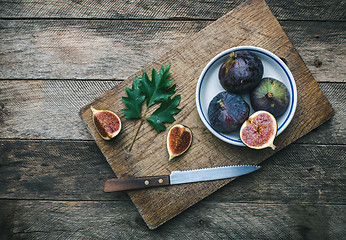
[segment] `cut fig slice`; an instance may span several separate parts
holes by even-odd
[[[106,110],[98,110],[94,108],[91,106],[90,108],[92,112],[93,116],[93,121],[96,128],[101,137],[106,140],[109,140],[117,136],[121,129],[121,121],[119,117],[114,113],[110,111]]]
[[[250,116],[249,119],[244,122],[240,130],[240,137],[243,143],[247,146],[254,149],[261,149],[271,147],[274,151],[276,147],[273,143],[277,133],[277,123],[275,117],[270,113],[266,111],[257,111]]]
[[[169,160],[173,160],[172,159],[181,155],[188,150],[192,142],[192,131],[187,127],[180,124],[175,124],[170,130],[167,137],[167,147],[169,155]]]

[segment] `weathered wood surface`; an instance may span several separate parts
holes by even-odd
[[[104,194],[99,187],[103,185],[103,179],[115,177],[112,171],[78,116],[78,108],[115,86],[117,82],[103,80],[124,79],[166,52],[176,43],[194,34],[230,10],[242,1],[196,1],[190,2],[154,1],[26,1],[1,1],[0,18],[0,139],[0,239],[79,239],[228,239],[343,239],[345,235],[345,100],[345,31],[345,1],[289,1],[267,0],[268,4],[335,110],[335,117],[262,163],[263,168],[258,172],[236,180],[154,231],[150,231],[125,193]],[[121,59],[132,59],[136,66],[127,61],[115,71],[115,67],[120,65],[112,51]],[[102,59],[93,48],[110,57],[114,61],[113,65]],[[262,183],[260,190],[252,191],[252,183]],[[68,54],[68,48],[75,48],[79,55]],[[127,44],[126,52],[120,47],[120,43]],[[83,57],[90,54],[95,63]],[[69,64],[73,66],[75,73],[70,69]],[[54,190],[47,187],[55,184]]]
[[[1,158],[0,179],[3,184],[0,190],[0,226],[2,236],[12,239],[53,239],[59,236],[64,239],[69,238],[98,239],[113,238],[177,239],[196,238],[256,238],[260,237],[273,239],[280,238],[309,239],[342,239],[346,231],[342,227],[345,222],[344,176],[345,168],[344,162],[345,148],[341,146],[301,145],[294,144],[284,149],[263,163],[260,171],[236,180],[153,232],[149,231],[136,209],[125,193],[105,194],[101,191],[104,178],[112,177],[113,173],[98,151],[94,142],[45,141],[44,147],[41,141],[22,141],[14,140],[2,142],[0,150],[7,153],[5,158]],[[316,236],[321,233],[322,238]]]
[[[68,141],[48,140],[44,141],[34,140],[7,140],[1,142],[0,150],[4,155],[1,160],[0,177],[1,184],[0,193],[0,198],[5,199],[21,200],[30,199],[44,200],[87,201],[129,201],[125,192],[117,192],[105,194],[102,191],[105,179],[113,178],[114,174],[94,142],[90,141]],[[261,203],[285,203],[344,204],[345,199],[343,195],[345,165],[344,160],[346,155],[345,148],[341,145],[327,145],[293,144],[274,155],[261,164],[262,168],[256,173],[244,176],[234,181],[217,192],[205,199],[205,201]]]
[[[346,212],[345,205],[323,205],[306,203],[292,204],[265,204],[259,203],[255,204],[241,203],[204,201],[188,210],[165,225],[155,231],[149,231],[147,227],[131,202],[105,201],[82,201],[78,202],[64,201],[10,201],[4,200],[0,206],[1,219],[12,219],[10,227],[4,220],[0,226],[7,230],[2,234],[13,239],[139,239],[237,239],[344,239],[345,229],[334,227],[345,225],[344,216]]]
[[[59,1],[49,0],[43,2],[39,1],[24,0],[20,1],[11,1],[1,0],[0,16],[7,18],[86,18],[94,19],[96,18],[119,19],[177,19],[181,18],[200,19],[211,19],[216,20],[246,0],[207,1],[196,0],[162,1],[158,0],[142,1],[135,1],[115,0],[111,1],[89,0],[77,0],[69,1],[63,0]],[[315,20],[319,21],[334,20],[346,20],[345,9],[345,2],[342,0],[328,0],[324,1],[314,0],[304,2],[289,0],[283,2],[272,0],[268,0],[267,3],[276,17],[280,20]]]
[[[182,110],[175,118],[177,122],[187,126],[192,130],[194,138],[193,147],[177,161],[167,161],[168,157],[167,151],[164,143],[166,138],[167,132],[156,133],[149,124],[143,124],[131,152],[127,151],[133,139],[133,134],[139,126],[138,121],[123,121],[121,134],[117,136],[116,141],[104,141],[99,135],[92,120],[90,106],[99,109],[108,109],[118,114],[121,119],[126,119],[119,109],[127,107],[121,102],[124,95],[124,87],[132,88],[132,75],[119,86],[107,92],[81,109],[81,116],[113,170],[119,178],[143,177],[153,175],[168,175],[171,171],[240,164],[258,164],[276,152],[271,150],[253,151],[224,143],[209,133],[199,118],[195,105],[195,90],[201,69],[214,57],[216,52],[220,52],[232,46],[245,45],[252,45],[265,48],[286,59],[297,84],[297,109],[293,119],[289,126],[276,140],[277,151],[283,148],[328,120],[333,114],[333,110],[327,100],[323,95],[315,81],[279,24],[264,1],[255,0],[245,2],[215,22],[180,44],[144,69],[149,73],[153,67],[158,70],[161,66],[171,64],[171,78],[177,86],[176,90],[181,96],[182,100],[179,106]],[[129,195],[150,229],[156,228],[228,183],[233,179],[210,182],[197,183],[145,190],[130,191]],[[143,69],[135,74],[141,76]]]
[[[1,87],[1,97],[0,134],[2,139],[60,139],[89,140],[93,139],[79,115],[79,109],[107,91],[117,86],[120,81],[85,81],[63,80],[30,80],[26,81],[20,80],[6,80],[0,81]],[[318,83],[322,91],[332,104],[335,114],[332,119],[307,135],[297,141],[302,143],[333,144],[343,144],[346,133],[346,126],[344,122],[345,117],[346,85],[342,83]]]
[[[212,21],[137,21],[125,20],[121,21],[99,20],[95,21],[85,20],[26,20],[9,19],[11,20],[0,20],[1,30],[0,49],[5,55],[0,58],[0,79],[81,79],[86,80],[91,79],[118,80],[125,79],[161,56],[181,41],[192,36],[212,22]],[[302,57],[308,68],[317,80],[323,82],[345,82],[346,71],[344,57],[346,52],[345,41],[344,22],[307,22],[285,21],[280,23]]]

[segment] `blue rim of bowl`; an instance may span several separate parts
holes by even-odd
[[[201,104],[200,96],[201,86],[205,78],[206,74],[215,62],[227,55],[233,51],[252,51],[260,53],[266,55],[277,63],[285,73],[289,81],[291,90],[291,99],[289,112],[286,118],[280,126],[278,126],[277,135],[279,135],[288,125],[292,119],[296,108],[296,87],[295,82],[292,75],[290,71],[283,61],[275,55],[267,50],[261,48],[244,46],[244,47],[239,46],[226,50],[222,52],[216,56],[208,63],[208,67],[203,70],[197,84],[198,89],[197,96],[196,95],[198,114],[203,116],[203,122],[207,124],[215,133],[211,132],[222,140],[226,139],[229,141],[234,143],[239,146],[245,146],[240,139],[231,138],[217,131],[212,127],[204,113],[202,109]]]

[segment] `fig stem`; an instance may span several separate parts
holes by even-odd
[[[223,110],[224,108],[225,110],[225,105],[221,99],[218,101],[217,102]]]
[[[138,128],[133,138],[130,146],[128,151],[131,152],[133,146],[138,134],[143,123],[146,118],[146,115],[149,108],[147,106],[143,117],[141,117],[141,120]]]
[[[98,111],[92,106],[90,106],[90,108],[92,112],[92,113],[96,113]]]
[[[276,147],[273,143],[270,145],[268,146],[272,148],[272,150],[274,150],[276,149]]]
[[[271,92],[267,93],[267,96],[270,98],[274,97],[273,96],[273,94],[274,93]]]
[[[237,56],[236,52],[231,52],[230,54],[230,58],[233,60],[234,60],[238,57]]]

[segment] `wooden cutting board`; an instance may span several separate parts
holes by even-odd
[[[125,96],[125,87],[130,87],[135,76],[131,76],[115,88],[110,90],[81,109],[81,116],[108,162],[118,178],[124,178],[157,175],[166,175],[175,170],[181,170],[239,164],[258,164],[283,148],[328,120],[333,114],[333,109],[287,36],[265,2],[261,0],[249,0],[239,6],[190,38],[176,46],[170,51],[136,74],[140,77],[145,69],[149,74],[152,68],[159,70],[160,66],[170,64],[171,77],[177,85],[176,92],[182,96],[180,106],[181,112],[174,116],[176,120],[173,124],[181,123],[190,127],[193,133],[193,142],[191,147],[185,154],[173,161],[168,161],[168,153],[166,147],[166,138],[168,130],[172,125],[167,123],[167,130],[157,134],[155,130],[145,121],[130,153],[128,149],[140,121],[126,119],[121,111],[125,107],[120,97]],[[199,118],[195,104],[195,90],[198,78],[205,65],[217,54],[229,48],[242,45],[250,45],[264,48],[285,59],[296,81],[298,92],[298,101],[296,113],[290,125],[275,141],[278,150],[253,150],[243,147],[234,146],[223,142],[210,133]],[[196,183],[143,190],[128,191],[128,193],[139,212],[150,229],[156,228],[230,182],[235,179]],[[92,115],[90,109],[90,105],[98,109],[106,109],[116,112],[121,119],[123,124],[121,133],[114,139],[110,141],[105,141],[100,138],[92,122]]]

